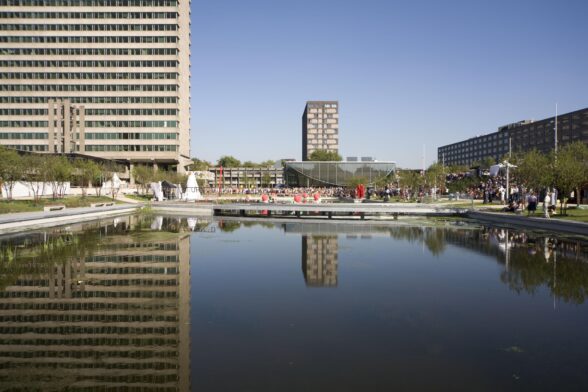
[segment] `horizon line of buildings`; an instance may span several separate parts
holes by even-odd
[[[560,146],[579,141],[588,145],[588,108],[578,110],[536,121],[526,120],[513,123],[499,127],[496,131],[439,147],[437,154],[437,162],[441,163],[446,166],[457,165],[471,165],[484,159],[489,158],[499,161],[511,153],[524,152],[536,149],[543,153],[547,153],[555,148],[556,140],[556,128],[557,130],[557,145]]]

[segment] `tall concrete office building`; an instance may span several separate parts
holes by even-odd
[[[134,164],[147,164],[162,167],[176,166],[180,172],[189,161],[190,149],[190,0],[0,0],[0,144],[21,150],[40,152],[73,152],[126,162],[128,167]]]
[[[338,153],[339,145],[339,106],[338,101],[308,101],[305,108],[302,119],[302,160],[309,160],[311,154],[317,150],[324,150]]]

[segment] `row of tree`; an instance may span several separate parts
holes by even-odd
[[[582,187],[588,185],[588,146],[581,142],[574,142],[559,148],[557,152],[553,150],[548,153],[533,150],[526,152],[515,153],[511,158],[505,157],[504,160],[517,167],[510,170],[510,175],[513,183],[522,184],[528,189],[532,189],[538,192],[550,188],[556,188],[559,192],[563,205],[567,202],[569,195],[574,191],[578,192]],[[398,176],[400,186],[412,189],[422,189],[429,190],[435,186],[444,192],[446,174],[468,171],[469,167],[443,167],[440,163],[435,163],[426,170],[425,175],[421,175],[418,171],[399,171]],[[473,176],[468,176],[452,184],[450,190],[461,192],[480,184],[480,178]],[[479,164],[480,168],[487,169],[498,162],[488,157]]]
[[[268,160],[258,163],[251,161],[242,161],[232,156],[228,155],[224,155],[219,158],[215,164],[208,161],[197,158],[192,158],[193,162],[190,169],[194,171],[204,171],[209,169],[209,168],[217,166],[217,167],[221,166],[225,168],[234,168],[238,167],[251,168],[261,168],[270,167],[275,165],[275,161],[271,160]]]
[[[257,163],[252,161],[242,161],[230,155],[224,155],[219,158],[215,164],[208,161],[197,158],[192,158],[193,163],[190,170],[199,171],[203,171],[207,170],[211,167],[215,167],[234,168],[238,167],[251,168],[262,168],[274,166],[276,162],[272,160],[268,160]],[[316,150],[311,153],[308,160],[315,161],[341,161],[342,157],[337,152],[324,150]]]
[[[155,182],[164,181],[185,186],[187,181],[187,176],[176,172],[177,171],[154,170],[151,166],[139,165],[135,165],[131,173],[139,190],[145,195],[148,191],[151,183]]]
[[[511,161],[518,167],[513,171],[516,178],[522,183],[536,191],[555,187],[560,193],[562,204],[566,204],[570,194],[575,190],[579,203],[579,193],[580,189],[588,184],[588,146],[581,142],[575,142],[561,147],[557,151],[553,150],[546,154],[535,150],[522,154],[516,154]]]
[[[0,147],[0,176],[1,188],[7,199],[12,199],[15,186],[19,181],[27,184],[33,193],[36,201],[42,196],[46,184],[50,184],[54,198],[63,197],[68,183],[75,181],[82,189],[83,197],[87,195],[87,188],[94,185],[97,196],[100,196],[101,190],[100,185],[114,173],[117,169],[115,165],[97,163],[90,160],[80,159],[70,160],[63,156],[59,156],[39,154],[21,155],[14,150]]]

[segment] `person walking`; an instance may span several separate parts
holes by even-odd
[[[549,189],[548,188],[543,202],[544,217],[549,219],[550,217],[549,212],[549,208],[551,204],[551,201]]]

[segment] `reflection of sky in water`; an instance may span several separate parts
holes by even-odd
[[[588,244],[579,240],[535,233],[447,223],[417,222],[413,225],[367,223],[353,224],[274,224],[269,221],[210,221],[205,218],[151,217],[121,217],[98,224],[84,224],[0,238],[0,390],[24,388],[61,390],[67,386],[144,385],[182,390],[226,391],[423,390],[587,390],[588,375],[585,371],[588,316],[586,297],[588,285]],[[146,331],[164,318],[168,330]]]
[[[404,389],[438,389],[439,385],[447,385],[456,390],[500,390],[535,389],[588,384],[583,365],[588,342],[582,327],[588,322],[588,312],[583,302],[588,284],[586,244],[549,238],[546,254],[544,237],[468,227],[434,228],[413,227],[379,228],[348,230],[338,235],[321,226],[305,232],[304,227],[271,229],[255,226],[226,233],[219,231],[211,245],[193,237],[192,250],[202,252],[199,257],[192,256],[193,374],[195,384],[206,390],[229,390],[238,386],[245,390],[385,390],[392,385]],[[308,284],[304,277],[305,239],[336,242],[337,284]],[[544,264],[553,272],[554,255],[560,252],[555,274],[559,280],[557,268],[583,275],[575,282],[559,282],[554,286],[553,274],[546,274]],[[566,283],[568,292],[558,292],[558,286]]]

